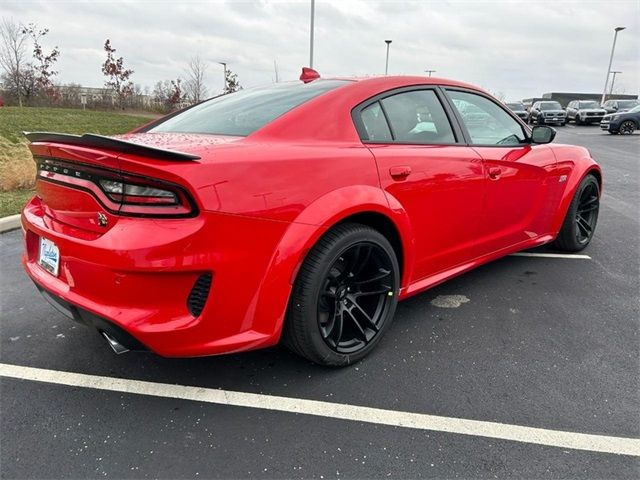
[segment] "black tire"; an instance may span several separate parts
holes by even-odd
[[[619,129],[619,133],[622,135],[632,135],[636,128],[636,123],[632,120],[626,120],[621,123]]]
[[[574,121],[575,125],[580,125],[583,123],[580,120],[578,115],[576,113],[575,119],[574,117]]]
[[[590,174],[585,177],[577,188],[560,231],[554,243],[555,247],[561,250],[572,252],[576,252],[582,250],[590,243],[596,228],[599,210],[600,189],[599,184],[594,175]]]
[[[565,126],[567,122],[566,121],[561,123],[560,122],[560,126]]]
[[[327,366],[345,366],[360,360],[374,348],[390,325],[396,308],[399,289],[399,266],[393,247],[381,233],[367,226],[354,223],[346,223],[333,228],[322,237],[306,257],[295,280],[288,308],[283,331],[283,343],[295,353],[316,363]]]

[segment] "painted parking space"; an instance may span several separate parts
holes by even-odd
[[[21,271],[18,258],[21,247],[20,231],[3,234],[0,258],[2,306],[0,340],[2,364],[98,377],[108,384],[116,379],[198,388],[205,392],[233,392],[288,399],[292,407],[310,401],[382,410],[392,416],[398,412],[584,435],[629,439],[640,438],[637,391],[638,325],[638,289],[638,221],[633,215],[639,180],[633,175],[635,138],[623,138],[621,143],[585,144],[602,164],[605,172],[605,195],[596,238],[587,250],[563,259],[550,249],[539,249],[491,263],[400,304],[394,326],[372,356],[347,369],[329,370],[306,363],[281,348],[215,358],[172,360],[145,354],[113,355],[102,339],[51,310]],[[174,398],[161,398],[90,388],[3,377],[2,424],[13,432],[26,423],[31,453],[43,462],[50,458],[44,448],[58,434],[56,453],[74,452],[64,463],[69,476],[86,476],[86,464],[114,476],[180,476],[185,472],[196,475],[180,457],[191,457],[191,447],[206,455],[204,446],[211,431],[219,428],[215,449],[245,446],[244,468],[220,467],[223,456],[215,453],[216,462],[194,461],[195,466],[208,468],[205,476],[338,476],[336,471],[353,476],[418,476],[432,471],[438,476],[491,477],[497,472],[520,472],[524,477],[633,477],[638,462],[632,456],[574,450],[565,446],[541,446],[479,435],[411,429],[368,422],[272,411]],[[173,453],[162,447],[163,456],[141,452],[145,462],[129,466],[127,452],[149,445],[148,431],[166,434]],[[118,439],[117,448],[109,447],[109,465],[105,465],[96,446],[108,437]],[[2,443],[4,462],[20,456],[18,447]],[[96,453],[90,461],[75,453],[83,442]],[[580,143],[570,131],[559,130],[558,142]],[[129,429],[137,415],[149,423],[147,429]],[[257,423],[284,429],[290,436],[271,433]],[[306,431],[294,446],[290,439],[295,431]],[[67,423],[53,417],[58,408],[67,415]],[[366,446],[382,453],[385,446],[394,454],[368,454]],[[316,450],[321,432],[331,439]],[[335,471],[324,469],[330,459],[340,467]],[[332,443],[340,447],[348,460],[331,450]],[[10,460],[6,471],[16,471],[17,460]],[[32,415],[18,407],[22,404],[31,404]],[[207,415],[208,421],[197,424],[198,413]],[[76,417],[72,405],[83,405]],[[155,421],[147,410],[160,414]],[[399,445],[410,455],[399,455]]]

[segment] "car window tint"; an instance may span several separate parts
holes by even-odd
[[[504,110],[492,101],[480,95],[458,91],[448,91],[448,94],[463,120],[473,144],[486,145],[511,145],[523,143],[526,138],[522,126]]]
[[[362,110],[361,114],[361,118],[367,134],[367,138],[362,140],[367,140],[377,142],[390,142],[392,138],[388,125],[378,101]]]
[[[254,88],[216,97],[193,107],[168,119],[151,129],[150,132],[170,132],[216,134],[225,135],[246,136],[267,124],[288,111],[321,94],[350,82],[339,80],[317,80],[309,83],[295,82],[276,83],[267,87]]]
[[[401,93],[387,97],[381,101],[391,126],[395,141],[408,143],[425,144],[455,143],[456,140],[449,121],[441,104],[433,90],[419,90]]]

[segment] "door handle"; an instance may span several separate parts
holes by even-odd
[[[401,166],[396,166],[390,167],[389,172],[392,178],[396,180],[403,180],[411,174],[412,170],[410,166],[405,165]]]
[[[490,179],[496,180],[499,179],[502,172],[502,169],[499,167],[490,167],[488,171],[488,175]]]

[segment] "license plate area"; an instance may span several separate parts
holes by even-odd
[[[57,277],[59,270],[60,256],[59,249],[55,243],[43,237],[40,237],[38,259],[38,263],[40,266],[51,274]]]

